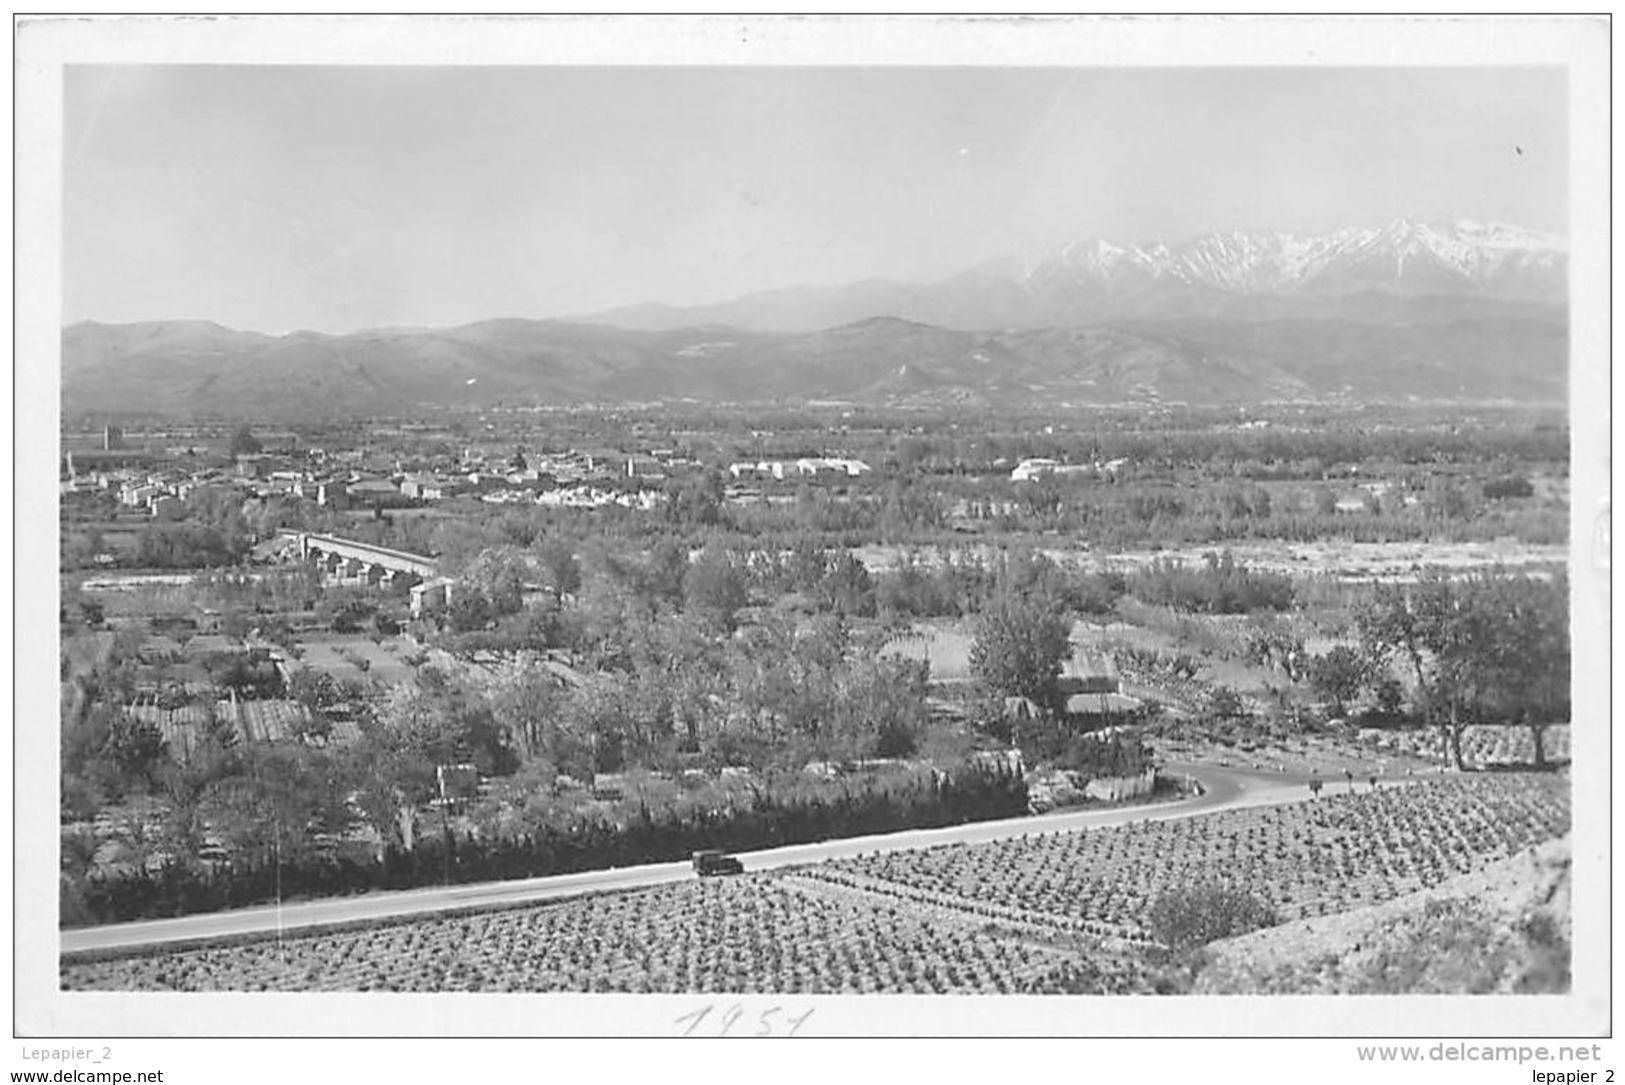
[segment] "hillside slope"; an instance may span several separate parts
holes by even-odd
[[[70,414],[308,418],[363,417],[445,407],[671,401],[724,402],[801,402],[814,399],[900,405],[1068,405],[1171,402],[1242,403],[1289,399],[1565,401],[1568,333],[1562,322],[1506,317],[1396,326],[1335,320],[1127,320],[1088,326],[970,332],[883,316],[806,334],[771,334],[714,326],[650,332],[552,321],[498,320],[447,329],[360,332],[339,337],[305,332],[275,337],[201,324],[73,325],[62,336],[62,406]]]
[[[1548,993],[1568,991],[1571,980],[1571,838],[1565,837],[1472,874],[1461,876],[1431,889],[1351,912],[1294,922],[1209,945],[1210,962],[1198,976],[1193,994],[1305,994]]]

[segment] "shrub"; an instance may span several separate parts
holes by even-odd
[[[1156,939],[1173,950],[1192,950],[1219,939],[1238,936],[1279,923],[1279,918],[1270,906],[1243,890],[1221,885],[1196,885],[1165,890],[1153,904],[1148,917],[1151,932]]]
[[[1384,677],[1377,682],[1375,688],[1376,705],[1374,715],[1385,722],[1394,722],[1401,721],[1405,715],[1404,691],[1402,685],[1393,677]]]
[[[918,749],[918,737],[914,729],[907,725],[905,721],[893,718],[881,723],[875,742],[875,756],[883,758],[899,758],[911,756]]]
[[[1490,480],[1483,485],[1484,498],[1491,500],[1499,500],[1509,498],[1526,498],[1533,495],[1534,488],[1531,482],[1525,477],[1513,475]]]
[[[1252,570],[1227,551],[1220,555],[1208,554],[1200,567],[1191,566],[1171,558],[1160,558],[1135,573],[1127,586],[1142,602],[1188,611],[1215,614],[1240,614],[1258,610],[1287,610],[1293,605],[1295,594],[1291,579],[1283,575]]]
[[[1248,715],[1247,709],[1240,695],[1230,687],[1222,684],[1213,687],[1208,694],[1208,710],[1212,715],[1221,719],[1234,719]]]
[[[1114,613],[1118,599],[1128,591],[1127,577],[1119,572],[1109,571],[1082,576],[1069,585],[1068,599],[1075,608],[1084,613],[1097,616],[1106,616]]]

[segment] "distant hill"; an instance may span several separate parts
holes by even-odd
[[[1449,318],[1409,326],[1330,319],[1120,319],[1086,326],[967,331],[891,317],[870,318],[809,333],[767,333],[717,326],[643,330],[550,321],[498,320],[447,329],[269,336],[200,323],[76,324],[63,331],[62,400],[64,411],[299,420],[384,415],[424,408],[495,403],[549,405],[636,401],[781,402],[833,399],[875,404],[1055,405],[1148,402],[1226,403],[1284,399],[1565,401],[1568,332],[1563,320],[1517,316]]]

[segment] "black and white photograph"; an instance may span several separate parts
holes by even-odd
[[[1329,1073],[1437,1081],[1458,1073],[1602,1070],[1611,1029],[1608,18],[296,17],[16,19],[14,1026],[28,1070],[151,1071],[114,1037],[1123,1036],[1143,1041],[1163,1037],[1425,1037],[1412,1056],[1328,1043]],[[195,1062],[252,1082],[274,1069],[216,1051]],[[1537,1037],[1484,1055],[1437,1053],[1486,1037]],[[50,1037],[109,1037],[79,1056]]]

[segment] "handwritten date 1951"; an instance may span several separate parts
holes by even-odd
[[[683,1037],[698,1036],[724,1037],[731,1036],[779,1037],[793,1037],[813,1014],[815,1007],[796,1014],[779,1005],[770,1006],[751,1016],[743,1003],[735,1003],[719,1011],[718,1004],[712,1003],[700,1007],[675,1019]]]

